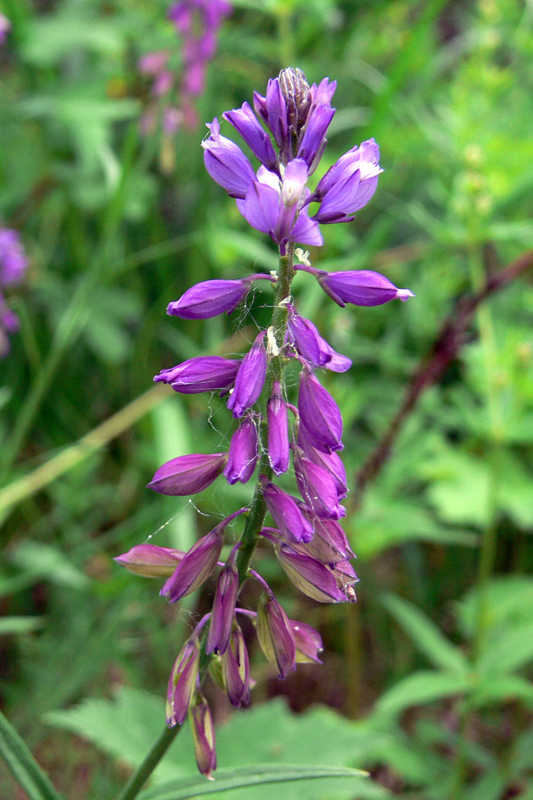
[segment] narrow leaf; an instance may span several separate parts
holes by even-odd
[[[492,636],[480,658],[479,667],[484,674],[510,672],[522,667],[533,659],[533,624],[530,620],[524,623],[511,625],[507,630],[495,630]]]
[[[287,765],[269,765],[261,767],[246,767],[235,770],[221,770],[216,773],[216,779],[210,783],[201,777],[196,776],[169,782],[150,789],[140,794],[139,800],[182,800],[235,789],[272,783],[295,781],[322,778],[348,778],[357,779],[368,777],[368,773],[355,769],[339,767],[315,767],[307,765]]]
[[[26,744],[0,711],[0,752],[12,774],[31,800],[61,800],[61,798],[44,772],[34,758]]]
[[[514,700],[521,700],[529,704],[533,703],[533,684],[520,676],[516,675],[496,675],[492,674],[486,676],[479,686],[477,687],[473,697],[474,704],[479,707],[500,702],[506,702]]]
[[[384,693],[377,704],[375,714],[380,715],[395,715],[412,706],[423,705],[449,696],[466,692],[470,689],[470,682],[467,676],[455,673],[431,671],[419,671],[402,680],[396,685]]]
[[[415,606],[395,595],[389,594],[384,597],[383,602],[386,607],[405,631],[406,631],[420,651],[436,666],[448,670],[464,673],[468,672],[468,663],[464,655],[442,635],[436,626],[419,610]]]

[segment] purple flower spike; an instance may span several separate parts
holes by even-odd
[[[404,289],[399,289],[384,276],[376,272],[365,270],[358,271],[332,272],[317,271],[317,279],[324,291],[339,305],[343,307],[348,303],[360,306],[378,306],[396,298],[405,301],[410,297],[414,296],[410,290]]]
[[[221,474],[228,457],[226,453],[216,453],[211,455],[197,454],[180,456],[167,462],[158,469],[148,487],[159,493],[174,496],[185,496],[198,493],[206,488]]]
[[[204,537],[200,538],[184,556],[179,565],[170,578],[165,583],[160,591],[160,595],[167,597],[170,602],[175,602],[191,593],[201,585],[212,573],[218,562],[224,541],[224,535],[226,527],[233,519],[247,509],[241,509],[226,518]]]
[[[301,542],[308,542],[312,539],[313,533],[312,525],[303,515],[295,498],[289,495],[262,476],[263,490],[263,496],[268,509],[276,525],[284,537],[290,541]]]
[[[227,391],[232,387],[242,361],[237,359],[232,360],[217,356],[208,356],[206,357],[196,357],[183,362],[175,367],[163,370],[154,378],[154,382],[163,382],[171,385],[176,392],[187,394],[194,394],[206,391]]]
[[[220,135],[219,121],[215,118],[212,123],[207,125],[210,130],[210,136],[202,144],[204,151],[204,162],[207,170],[211,177],[228,192],[231,197],[244,199],[247,190],[250,183],[255,180],[255,173],[248,159],[236,144],[229,139]]]
[[[263,594],[260,599],[258,607],[256,626],[259,643],[267,660],[277,669],[280,678],[285,678],[290,671],[295,669],[295,662],[296,650],[294,638],[289,621],[282,607],[274,597]]]
[[[318,449],[328,452],[342,449],[342,419],[340,411],[332,397],[321,385],[310,369],[304,368],[300,375],[298,406],[301,423],[305,429],[305,437]]]
[[[334,603],[346,601],[346,595],[339,589],[334,575],[328,567],[316,559],[298,551],[286,544],[275,545],[275,552],[283,569],[293,584],[305,594],[318,602],[327,603]]]
[[[133,574],[151,578],[168,577],[173,574],[175,570],[185,555],[184,551],[147,544],[141,544],[133,547],[126,553],[113,559]]]
[[[240,109],[225,112],[222,117],[230,122],[248,145],[254,154],[265,167],[270,170],[276,172],[278,171],[278,160],[270,139],[258,121],[251,108],[246,101]]]
[[[28,261],[19,234],[16,230],[4,228],[0,228],[0,285],[3,286],[11,285],[20,283],[28,266]]]
[[[268,452],[270,464],[275,474],[278,475],[287,472],[290,461],[290,457],[288,431],[288,416],[287,405],[281,394],[280,382],[276,381],[273,386],[272,393],[267,405],[268,435]]]
[[[193,707],[190,712],[191,727],[193,738],[196,762],[200,773],[206,776],[209,780],[213,780],[212,773],[216,768],[217,765],[215,743],[215,730],[210,708],[204,699]]]
[[[241,363],[235,382],[235,386],[227,404],[228,409],[232,411],[234,418],[240,418],[257,401],[261,393],[266,375],[267,365],[267,356],[264,344],[266,332],[262,331],[256,338],[252,347]]]
[[[314,194],[308,200],[322,203],[314,218],[321,223],[349,222],[354,218],[354,214],[368,203],[377,188],[378,176],[383,170],[379,166],[379,149],[376,142],[372,139],[362,143],[361,148],[354,147],[340,158],[330,169],[320,181]]]
[[[249,658],[242,631],[238,624],[234,623],[228,646],[222,658],[222,674],[228,698],[233,706],[249,705],[250,696]]]
[[[239,590],[239,575],[234,563],[236,550],[240,546],[239,542],[232,552],[225,567],[219,575],[207,640],[206,653],[209,654],[213,652],[220,655],[224,654],[228,646],[232,629],[235,611],[235,607]]]
[[[321,636],[314,628],[304,623],[293,620],[289,620],[289,624],[294,638],[296,649],[296,663],[308,663],[313,662],[318,663],[322,663],[318,656],[323,650],[323,645]]]
[[[225,312],[230,313],[235,310],[248,293],[254,280],[261,278],[272,280],[269,275],[255,275],[239,280],[212,280],[199,283],[187,290],[179,300],[170,303],[167,308],[167,314],[186,319],[208,319]]]
[[[339,505],[338,493],[334,480],[328,471],[321,466],[308,459],[301,448],[293,446],[293,454],[296,479],[299,490],[305,502],[319,518],[338,519],[346,514],[345,509]]]
[[[287,337],[295,346],[299,354],[314,368],[323,367],[336,372],[344,372],[352,366],[352,360],[336,352],[320,335],[315,325],[310,321],[296,314],[291,306],[291,313],[289,317],[287,328]]]
[[[169,681],[167,693],[167,700],[166,717],[169,727],[183,724],[196,689],[196,682],[199,670],[200,650],[197,640],[193,637],[187,641],[178,656],[172,670]]]
[[[229,450],[229,457],[223,473],[229,484],[234,485],[236,482],[247,483],[251,477],[255,469],[258,456],[258,440],[256,426],[251,416],[247,416],[235,432],[232,437]]]

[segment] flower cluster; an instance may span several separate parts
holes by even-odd
[[[312,267],[305,252],[295,251],[300,263],[294,265],[295,243],[321,244],[320,224],[349,221],[374,193],[379,173],[379,150],[373,139],[351,149],[326,172],[313,191],[306,187],[309,176],[317,169],[326,144],[326,131],[335,111],[330,104],[336,85],[326,79],[310,88],[300,70],[288,69],[269,82],[265,97],[254,95],[255,114],[248,104],[222,115],[239,133],[262,164],[256,172],[238,145],[221,135],[217,119],[209,125],[210,135],[203,145],[207,172],[236,199],[239,210],[252,226],[270,235],[280,248],[280,265],[277,274],[256,274],[237,280],[211,280],[196,284],[168,306],[168,314],[187,320],[201,320],[234,311],[260,279],[270,281],[275,292],[271,325],[258,333],[245,356],[239,358],[195,357],[155,376],[179,393],[219,392],[237,423],[227,451],[174,457],[157,470],[149,486],[165,495],[185,496],[201,492],[222,475],[229,484],[246,483],[258,474],[252,503],[223,519],[186,553],[148,544],[137,546],[116,560],[136,574],[167,578],[160,593],[174,603],[201,586],[219,568],[212,611],[201,620],[179,654],[170,677],[167,699],[167,724],[180,726],[190,714],[199,769],[209,776],[216,765],[212,718],[200,688],[203,676],[201,652],[205,652],[212,677],[224,688],[233,706],[247,704],[250,696],[249,658],[239,620],[244,615],[254,620],[259,646],[280,677],[285,677],[301,661],[320,661],[321,636],[307,624],[289,619],[265,579],[249,566],[258,541],[270,546],[290,581],[306,595],[321,603],[354,602],[357,578],[350,560],[354,556],[340,522],[346,512],[341,502],[349,490],[341,457],[343,424],[339,407],[316,375],[318,368],[342,373],[352,366],[349,358],[335,351],[311,321],[299,315],[291,296],[291,282],[297,271],[310,274],[336,303],[372,306],[412,296],[408,290],[396,288],[387,278],[372,271],[327,272]],[[256,580],[262,591],[256,611],[243,608],[238,601],[245,580]],[[220,562],[228,524],[244,518],[243,533],[224,563]],[[284,375],[290,361],[300,369],[296,405],[289,401]],[[294,476],[296,495],[286,490],[289,474]],[[310,203],[319,205],[310,215]]]
[[[181,125],[188,129],[194,129],[198,123],[195,99],[203,94],[205,87],[205,76],[207,65],[216,52],[218,32],[224,20],[231,13],[231,5],[225,0],[179,0],[172,4],[168,12],[168,16],[182,40],[181,58],[182,62],[181,78],[177,86],[175,73],[168,67],[170,52],[165,50],[148,53],[139,59],[138,68],[141,73],[150,77],[152,81],[151,94],[155,101],[167,96],[174,90],[179,98],[177,103],[168,103],[163,110],[163,132],[172,136]],[[157,121],[157,110],[155,104],[147,110],[142,119],[142,130],[146,135],[155,128]]]
[[[19,321],[17,316],[7,305],[3,293],[2,288],[19,284],[22,280],[27,267],[27,261],[18,231],[0,227],[0,357],[4,357],[8,354],[10,347],[8,335],[17,331],[19,327]]]

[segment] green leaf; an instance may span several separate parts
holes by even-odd
[[[402,598],[389,594],[384,597],[383,602],[386,608],[391,612],[398,622],[413,640],[421,652],[436,666],[448,670],[455,671],[465,674],[468,670],[468,663],[464,655],[445,638],[434,624],[419,610],[412,604]]]
[[[470,688],[470,681],[468,677],[460,674],[431,671],[419,671],[409,676],[384,693],[379,700],[376,707],[375,715],[397,715],[412,706],[423,705],[450,696],[467,692]]]
[[[9,769],[19,784],[32,800],[61,800],[61,796],[57,792],[39,765],[35,760],[26,744],[0,711],[0,753],[4,759]]]
[[[533,622],[520,623],[506,629],[501,626],[494,630],[479,660],[479,668],[483,673],[510,672],[523,666],[533,659]]]
[[[41,578],[45,578],[57,584],[77,589],[84,589],[91,583],[86,575],[77,568],[66,555],[54,546],[26,540],[22,540],[10,555],[10,560],[19,567]]]
[[[355,791],[362,777],[367,777],[369,773],[349,768],[331,767],[320,767],[293,765],[271,765],[267,767],[247,767],[235,770],[222,770],[216,773],[216,779],[209,783],[205,778],[197,776],[192,778],[169,782],[139,794],[139,800],[182,800],[242,788],[273,783],[285,783],[295,781],[324,778],[351,778],[357,782],[351,786],[351,790]]]
[[[528,703],[533,703],[533,685],[521,676],[509,675],[497,676],[491,675],[486,677],[475,691],[472,700],[475,705],[479,707],[500,702],[507,702],[513,700],[522,700]]]
[[[19,616],[10,616],[0,619],[0,635],[15,634],[23,634],[34,630],[43,625],[43,620],[41,617]]]
[[[322,763],[332,768],[353,766],[364,762],[383,741],[384,735],[361,723],[353,723],[330,709],[319,706],[299,716],[292,714],[280,698],[243,712],[237,712],[216,730],[218,763],[220,767],[249,768],[297,764],[308,769]],[[161,698],[122,686],[114,700],[89,700],[70,710],[53,712],[46,715],[47,721],[83,736],[114,757],[135,767],[141,763],[151,745],[159,737],[164,721],[164,704]],[[187,725],[172,745],[153,775],[154,783],[197,776],[190,731]],[[320,800],[333,794],[337,800],[354,798],[350,783],[341,789],[336,781],[329,784],[325,778],[315,785],[292,783],[284,788],[283,800]],[[357,792],[359,800],[388,797],[387,792],[367,781],[363,781],[364,790]],[[272,800],[272,789],[257,786],[253,793],[253,800]],[[236,793],[235,800],[243,799]]]

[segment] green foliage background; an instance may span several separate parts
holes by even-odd
[[[155,372],[194,355],[240,351],[254,335],[240,315],[193,324],[165,317],[165,307],[195,281],[276,268],[276,250],[239,215],[233,202],[205,173],[200,145],[205,129],[142,137],[138,127],[149,89],[134,67],[140,54],[170,47],[173,69],[180,70],[180,46],[160,0],[3,0],[14,30],[0,53],[0,220],[21,232],[31,263],[26,284],[8,297],[23,326],[0,370],[0,446],[3,559],[0,575],[0,690],[3,709],[55,781],[70,797],[110,797],[142,754],[119,735],[125,728],[148,749],[162,722],[157,703],[193,612],[206,608],[213,587],[178,612],[159,599],[156,586],[118,570],[111,558],[153,535],[156,544],[187,548],[221,511],[230,512],[249,498],[249,488],[216,483],[192,504],[146,492],[145,485],[161,462],[183,453],[211,451],[227,444],[231,422],[214,400],[149,388]],[[477,799],[533,798],[532,676],[533,648],[533,467],[533,295],[528,271],[480,307],[454,359],[403,422],[389,459],[352,508],[345,525],[358,558],[359,602],[355,607],[317,607],[288,587],[274,564],[260,563],[289,614],[319,628],[326,644],[323,667],[300,666],[296,677],[279,683],[254,651],[254,709],[233,717],[219,695],[213,698],[221,725],[219,763],[226,768],[248,763],[242,752],[267,761],[266,751],[290,763],[316,763],[318,741],[337,746],[318,750],[322,762],[372,770],[358,797],[453,798]],[[351,479],[374,451],[400,406],[411,375],[429,351],[458,297],[482,288],[485,281],[533,247],[533,8],[516,0],[463,1],[239,0],[225,25],[197,112],[205,122],[239,105],[287,65],[299,66],[316,83],[326,75],[338,82],[325,168],[353,144],[375,136],[385,170],[374,199],[350,225],[324,226],[324,247],[311,256],[321,269],[376,269],[417,294],[414,300],[373,309],[338,309],[309,281],[294,282],[299,308],[355,366],[348,374],[322,377],[342,409],[346,432],[343,456]],[[283,786],[286,796],[348,798],[340,783]],[[179,757],[167,764],[164,779],[194,769]],[[265,321],[264,294],[255,295],[251,309],[255,320]],[[294,718],[274,695],[284,695],[293,710],[326,703]],[[0,772],[0,793],[14,797],[12,780]],[[253,799],[272,789],[247,789]]]

